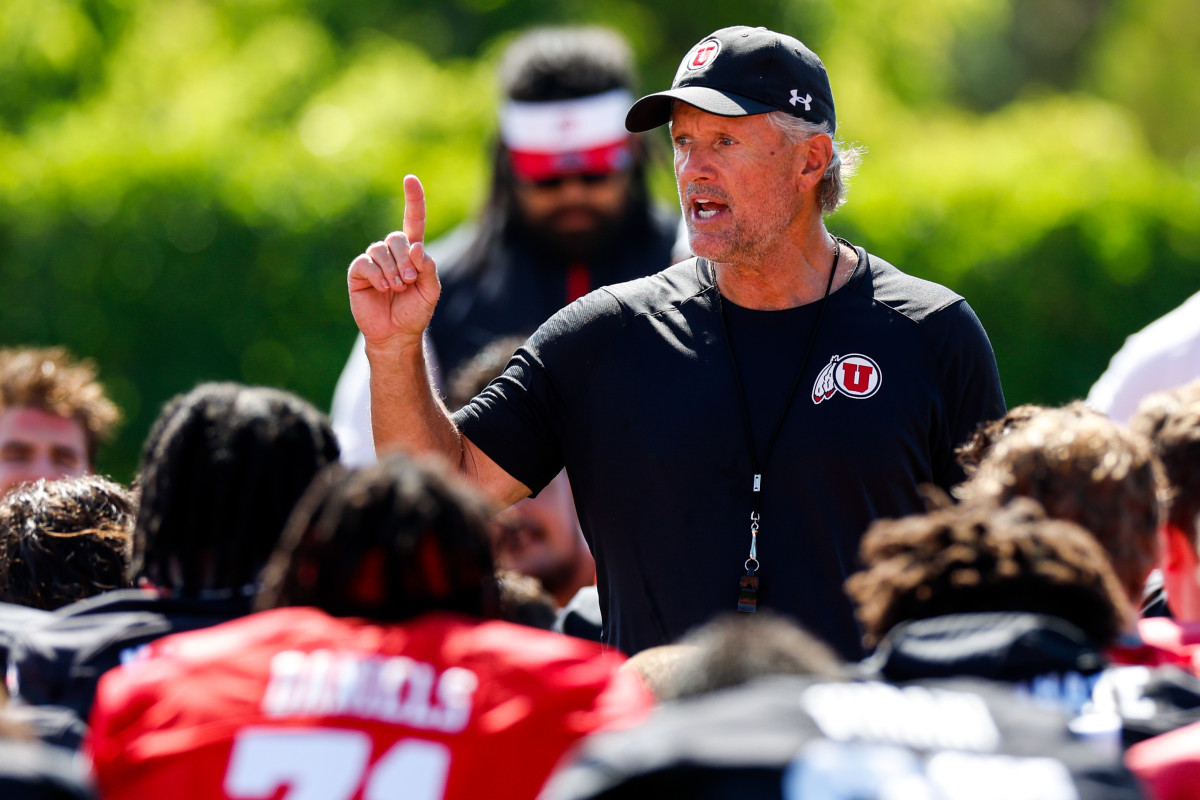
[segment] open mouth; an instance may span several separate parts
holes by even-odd
[[[691,202],[692,219],[703,221],[712,219],[728,209],[727,205],[716,200],[708,198],[693,198]]]

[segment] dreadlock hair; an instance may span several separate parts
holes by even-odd
[[[21,347],[0,349],[0,412],[14,408],[31,407],[78,422],[84,432],[89,461],[94,463],[98,443],[109,438],[122,417],[119,409],[107,396],[97,377],[96,367],[89,359],[76,360],[62,347],[40,348]]]
[[[616,89],[632,89],[635,83],[632,52],[624,39],[614,31],[595,26],[534,28],[514,40],[504,52],[498,69],[500,87],[506,101],[547,102],[587,97]],[[493,147],[491,184],[475,237],[464,253],[464,268],[468,274],[482,274],[495,243],[511,239],[521,228],[515,189],[516,182],[507,149],[498,137]],[[629,224],[648,226],[650,217],[644,150],[634,145],[629,198],[625,218]]]
[[[0,601],[49,610],[113,589],[128,588],[127,570],[130,556],[130,535],[136,503],[134,493],[97,474],[18,485],[0,499]]]
[[[152,427],[143,449],[139,484],[142,494],[134,531],[132,574],[177,594],[190,596],[209,591],[239,590],[253,584],[274,547],[295,504],[319,470],[338,459],[339,449],[328,418],[307,402],[283,390],[227,383],[206,383],[169,401]]]
[[[1020,498],[1001,508],[985,503],[965,504],[925,514],[872,523],[860,545],[860,558],[865,568],[848,579],[845,584],[864,629],[864,642],[872,647],[898,623],[956,613],[983,612],[1031,612],[1057,616],[1079,627],[1100,647],[1112,644],[1131,617],[1130,606],[1102,548],[1086,530],[1070,522],[1048,518],[1036,501]]]
[[[437,463],[417,460],[398,454],[353,472],[337,466],[324,471],[298,505],[268,566],[256,605],[259,610],[289,606],[315,606],[334,616],[366,618],[382,622],[401,622],[427,612],[445,611],[495,619],[499,613],[499,594],[487,531],[488,510],[483,501]]]
[[[997,442],[970,479],[955,490],[963,500],[989,500],[1000,505],[1019,495],[1037,500],[1051,517],[1075,522],[1092,534],[1107,552],[1118,578],[1131,601],[1141,597],[1145,578],[1156,562],[1158,547],[1157,533],[1165,484],[1161,466],[1148,441],[1097,413],[1078,413],[1070,409],[1041,412]]]

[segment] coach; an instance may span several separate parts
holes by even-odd
[[[583,527],[596,559],[606,641],[629,654],[673,639],[722,610],[770,608],[793,616],[849,658],[861,654],[860,633],[841,583],[854,570],[859,538],[873,519],[921,511],[920,483],[949,486],[960,478],[952,450],[981,421],[1001,416],[1005,408],[995,361],[985,333],[966,301],[945,288],[910,276],[827,231],[823,219],[843,200],[843,156],[832,140],[836,125],[832,93],[822,61],[798,40],[761,28],[722,28],[690,50],[668,91],[641,98],[628,112],[627,127],[635,133],[670,123],[679,196],[695,257],[649,277],[595,291],[557,313],[517,352],[504,374],[457,414],[449,415],[430,388],[420,341],[440,296],[435,264],[424,250],[425,204],[419,180],[407,176],[404,230],[373,244],[349,266],[350,303],[370,356],[373,429],[377,447],[442,452],[494,499],[506,505],[543,487],[566,465]]]

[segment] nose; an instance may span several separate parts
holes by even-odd
[[[558,190],[558,198],[561,203],[566,204],[578,204],[586,202],[589,197],[588,190],[583,180],[577,176],[572,176],[562,182]]]
[[[703,148],[692,146],[676,151],[675,160],[676,176],[681,187],[685,187],[691,183],[712,180],[715,176],[711,155]]]

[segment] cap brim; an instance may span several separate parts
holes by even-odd
[[[695,86],[685,86],[646,96],[635,102],[628,112],[625,123],[628,131],[635,133],[641,133],[665,124],[670,120],[672,101],[679,100],[716,115],[732,117],[760,114],[775,110],[773,106],[738,95],[707,87]]]

